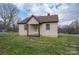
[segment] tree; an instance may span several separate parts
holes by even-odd
[[[61,28],[59,28],[59,32],[71,34],[79,34],[79,20],[74,20],[70,25],[66,25]]]
[[[14,17],[13,18],[13,19],[11,23],[12,32],[13,31],[18,31],[18,22],[21,21],[21,18],[17,16],[16,16]]]
[[[17,14],[18,10],[16,6],[12,4],[8,3],[4,4],[5,3],[1,4],[0,5],[0,16],[3,20],[3,24],[6,30],[10,27],[11,21],[12,21],[14,16]]]
[[[5,28],[3,27],[3,23],[0,19],[0,29],[1,29]]]

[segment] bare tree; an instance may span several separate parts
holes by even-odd
[[[17,31],[18,29],[18,22],[21,21],[21,18],[17,16],[13,17],[13,20],[11,22],[11,26],[13,31]]]
[[[10,27],[10,24],[13,19],[13,18],[16,14],[18,10],[16,6],[12,4],[8,3],[4,4],[0,4],[0,16],[3,20],[3,23],[6,30]]]
[[[66,25],[61,28],[59,28],[59,32],[63,33],[74,34],[79,34],[79,20],[77,20],[73,21],[70,25]]]
[[[77,29],[79,28],[79,20],[75,20],[74,22],[75,26],[74,24],[76,30]]]

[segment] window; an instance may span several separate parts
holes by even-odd
[[[46,24],[46,30],[50,30],[50,24]]]
[[[27,30],[27,25],[24,25],[24,29]]]

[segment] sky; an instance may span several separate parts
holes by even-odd
[[[58,15],[59,19],[59,25],[67,25],[71,23],[75,20],[79,19],[79,4],[77,3],[62,3],[64,4],[60,3],[48,3],[50,4],[46,3],[36,3],[38,4],[34,3],[25,3],[27,4],[23,3],[15,4],[17,3],[14,4],[18,7],[19,11],[19,13],[17,15],[23,19],[32,15],[32,14],[36,16],[44,16],[45,15],[46,17],[47,13],[50,13],[50,15]]]

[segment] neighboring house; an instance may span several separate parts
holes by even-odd
[[[29,17],[22,21],[18,23],[19,25],[19,35],[23,35],[32,36],[44,36],[53,37],[57,37],[58,35],[58,16],[56,15],[52,15],[48,14],[47,16],[37,16],[31,15],[33,16]]]

